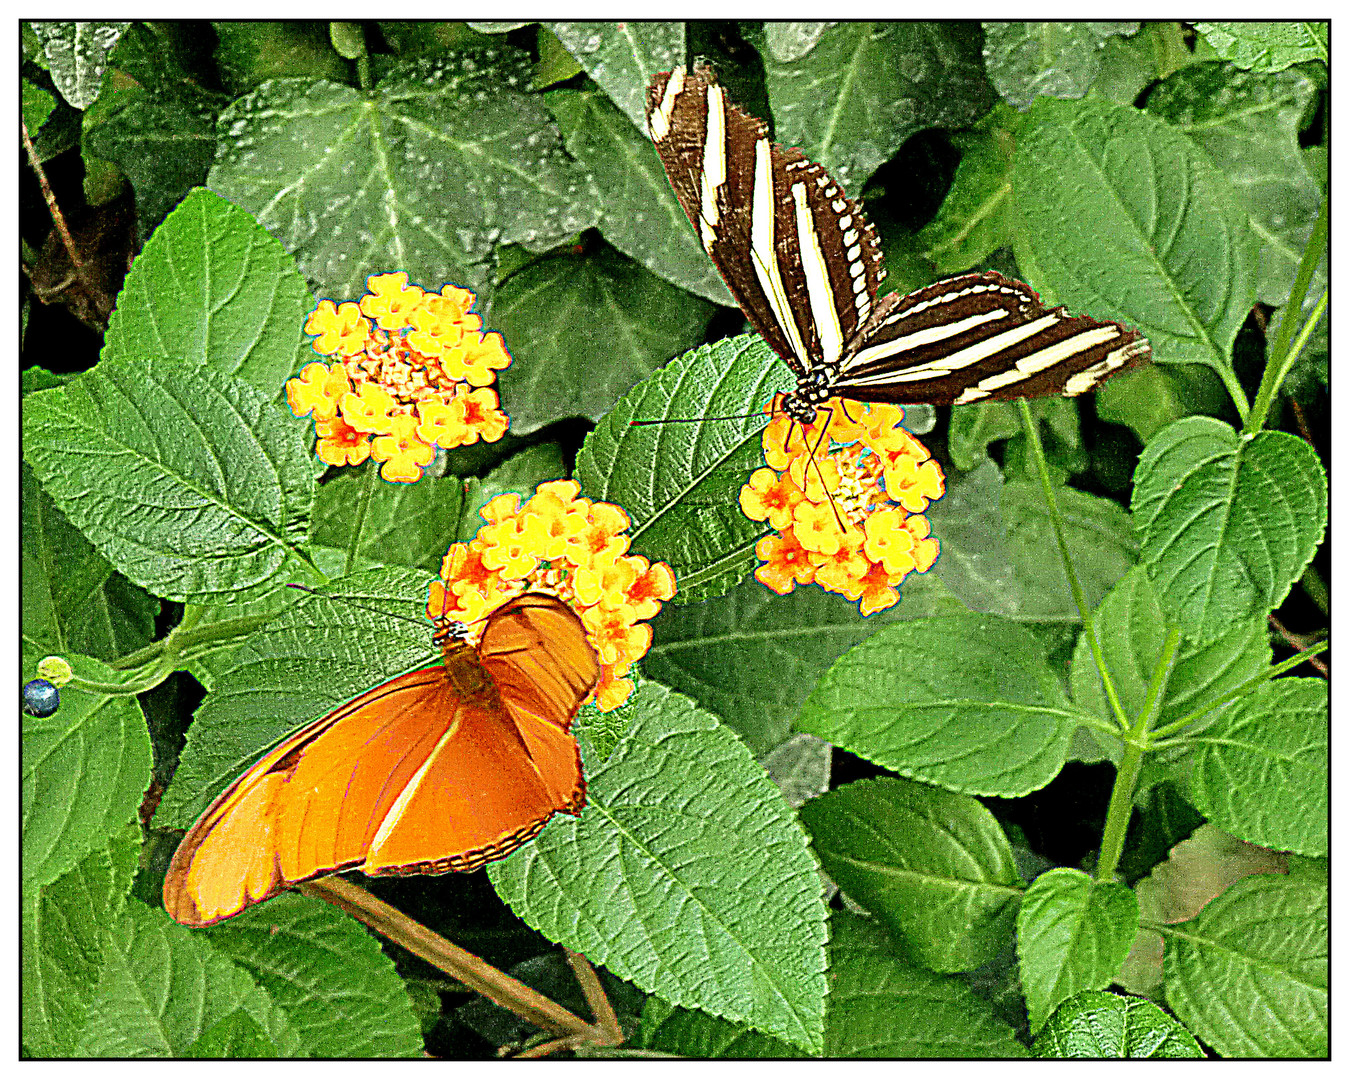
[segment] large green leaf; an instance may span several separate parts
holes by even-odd
[[[581,818],[557,821],[534,843],[488,868],[496,890],[529,925],[630,982],[671,1002],[734,1020],[813,1052],[821,1051],[824,1025],[826,928],[820,881],[799,825],[774,785],[737,737],[683,696],[645,682],[634,704],[635,720],[604,764],[588,774],[588,805]]]
[[[78,109],[87,109],[98,97],[102,84],[102,78],[108,54],[130,22],[33,21],[30,25],[40,41],[54,83],[66,101]]]
[[[631,260],[605,248],[584,254],[566,253],[534,261],[510,277],[494,294],[488,323],[503,333],[514,360],[499,377],[502,406],[510,417],[512,432],[525,435],[556,419],[575,415],[598,421],[621,396],[676,354],[703,340],[714,306],[656,277]]]
[[[292,252],[318,293],[342,300],[362,294],[367,275],[401,269],[424,287],[435,290],[445,281],[479,289],[489,282],[488,264],[495,244],[515,242],[540,252],[596,222],[596,208],[580,205],[586,173],[564,154],[556,131],[540,101],[524,92],[530,81],[527,56],[503,45],[395,66],[368,94],[328,81],[274,80],[234,103],[220,118],[223,153],[211,170],[210,187],[252,212]]]
[[[647,21],[643,20],[612,23],[582,22],[557,22],[545,23],[593,79],[639,131],[645,131],[645,95],[648,82],[655,73],[669,70],[683,62],[686,48],[684,23]]]
[[[1080,616],[1068,586],[1040,485],[1022,481],[1005,482],[992,462],[987,461],[970,474],[949,480],[946,496],[930,506],[927,513],[942,550],[935,568],[938,577],[968,608],[1023,620],[1078,623]],[[1076,571],[1089,605],[1097,603],[1134,563],[1139,549],[1128,515],[1112,501],[1062,486],[1054,493]]]
[[[1054,1014],[1033,1045],[1035,1056],[1043,1058],[1073,1059],[1204,1058],[1204,1052],[1188,1031],[1150,1001],[1101,991],[1083,991],[1064,1003]]]
[[[22,1044],[27,1055],[72,1057],[103,968],[110,924],[123,910],[136,866],[140,838],[138,825],[128,824],[112,837],[109,846],[91,851],[73,868],[46,886],[24,885],[21,910],[21,944]]]
[[[643,673],[696,699],[740,734],[755,753],[761,754],[784,741],[804,699],[821,675],[845,652],[884,624],[963,609],[932,575],[913,575],[905,580],[900,604],[866,617],[859,615],[856,607],[816,587],[801,587],[781,597],[751,578],[741,582],[727,596],[695,605],[667,607],[652,621],[654,642],[642,661]]]
[[[1019,108],[1026,109],[1038,95],[1069,99],[1082,98],[1100,71],[1103,46],[1114,37],[1135,34],[1139,28],[1138,22],[985,22],[984,27],[984,59],[989,77],[1003,98]]]
[[[1166,930],[1165,972],[1167,1004],[1197,1037],[1227,1057],[1324,1057],[1328,1050],[1328,891],[1326,878],[1314,874],[1262,875],[1244,878],[1208,904],[1194,920]]]
[[[41,487],[30,466],[21,462],[21,631],[26,646],[45,653],[77,652],[108,662],[150,643],[160,603],[115,571],[68,521]]]
[[[735,303],[715,266],[701,246],[673,192],[651,142],[602,93],[566,89],[548,92],[544,100],[561,128],[568,151],[590,171],[601,215],[598,228],[612,245],[659,276],[712,302],[733,307]]]
[[[1101,990],[1111,983],[1129,952],[1139,921],[1138,905],[1133,893],[1121,884],[1095,881],[1080,870],[1062,867],[1040,874],[1027,891],[1017,917],[1017,944],[1022,985],[1027,998],[1031,1030],[1036,1033],[1060,1004],[1083,990]]]
[[[309,576],[302,551],[314,489],[314,472],[299,421],[241,379],[165,357],[123,357],[101,362],[62,387],[28,395],[24,412],[24,454],[59,507],[115,568],[156,595],[171,599],[241,598],[274,588],[279,579]]]
[[[961,140],[962,156],[947,194],[936,215],[914,237],[914,246],[932,260],[938,274],[956,273],[977,265],[996,249],[1007,244],[1010,235],[1011,174],[1016,142],[1014,132],[1002,126],[990,125],[987,130],[965,135]],[[971,410],[965,409],[952,414],[954,418]]]
[[[724,594],[753,568],[755,543],[766,530],[763,523],[748,520],[739,508],[738,491],[763,460],[760,433],[765,424],[761,411],[773,396],[793,382],[785,366],[774,362],[767,344],[758,335],[746,335],[705,346],[679,357],[628,393],[587,437],[577,458],[576,475],[588,497],[619,503],[631,517],[632,550],[672,565],[682,603]],[[634,419],[676,421],[640,427],[629,426]]]
[[[1299,144],[1299,132],[1318,87],[1305,73],[1291,70],[1270,74],[1247,73],[1226,63],[1191,64],[1172,74],[1150,93],[1146,109],[1197,141],[1243,197],[1260,243],[1256,293],[1261,302],[1274,306],[1286,302],[1322,199],[1322,190],[1307,170]],[[1311,293],[1315,298],[1325,287],[1325,280],[1314,280]]]
[[[1328,855],[1329,797],[1329,707],[1327,682],[1310,678],[1285,678],[1264,684],[1192,740],[1197,748],[1192,790],[1196,807],[1215,825],[1250,842],[1272,848],[1316,856]]]
[[[298,1056],[307,1048],[281,1008],[246,973],[213,950],[206,937],[174,924],[164,912],[131,898],[125,913],[111,925],[102,976],[76,1057],[171,1057],[184,1055],[213,1023],[240,1008],[255,1022],[284,1056]]]
[[[1019,1058],[1027,1056],[1026,1048],[1015,1038],[1013,1030],[995,1017],[991,1006],[959,978],[937,974],[898,956],[880,923],[843,912],[831,913],[831,992],[828,999],[826,1057],[907,1058]]]
[[[1010,940],[1023,888],[1007,838],[995,817],[974,798],[911,782],[889,778],[852,783],[803,804],[799,812],[826,873],[853,899],[886,924],[911,959],[942,973],[972,970],[992,959]]]
[[[1327,523],[1327,480],[1314,448],[1295,436],[1271,430],[1243,438],[1220,420],[1192,416],[1164,429],[1146,447],[1136,471],[1132,507],[1142,544],[1141,556],[1168,619],[1179,623],[1183,632],[1201,642],[1226,634],[1234,621],[1267,614],[1282,601],[1316,552]]]
[[[47,717],[22,716],[21,805],[22,874],[25,884],[37,887],[54,881],[95,851],[106,849],[111,838],[134,818],[150,780],[151,750],[145,718],[135,698],[92,693],[69,685],[62,688],[59,711]],[[116,683],[119,675],[90,657],[66,656],[79,677],[101,683]]]
[[[1160,360],[1202,363],[1221,370],[1227,367],[1229,350],[1255,296],[1256,247],[1245,206],[1229,181],[1189,138],[1136,109],[1099,100],[1068,102],[1040,97],[1031,109],[1017,149],[1012,185],[1017,218],[1016,256],[1035,287],[1075,312],[1123,321],[1144,331]]]
[[[969,614],[922,619],[888,625],[843,656],[822,678],[804,704],[796,726],[903,775],[955,791],[977,795],[1020,796],[1044,786],[1058,773],[1079,715],[1070,707],[1038,641],[1015,623],[998,617]]]
[[[370,477],[366,472],[352,470],[323,484],[314,507],[311,537],[314,543],[347,551],[363,499],[368,498],[357,556],[374,563],[417,567],[436,573],[450,544],[460,538],[458,528],[464,512],[466,482],[457,477],[426,477],[416,484],[392,483]]]
[[[856,189],[915,132],[929,126],[965,127],[980,116],[993,104],[993,93],[982,71],[978,29],[963,23],[878,22],[838,22],[822,28],[807,51],[769,49],[764,57],[766,82],[777,142],[802,148],[809,158],[824,165],[845,189]]]
[[[323,902],[290,893],[209,929],[204,934],[216,951],[249,973],[283,1010],[310,1055],[325,1057],[418,1057],[423,1049],[421,1034],[403,983],[391,959],[382,952],[378,941],[357,924]]]
[[[202,365],[243,379],[269,399],[279,396],[284,381],[304,360],[316,358],[300,331],[314,303],[290,256],[249,214],[204,188],[195,189],[158,228],[130,269],[110,320],[101,359],[160,360]]]
[[[1316,60],[1329,65],[1328,41],[1330,24],[1323,22],[1267,22],[1196,22],[1195,28],[1221,58],[1230,60],[1239,67],[1260,71],[1278,71],[1300,62]]]

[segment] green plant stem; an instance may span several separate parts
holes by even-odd
[[[1160,711],[1165,698],[1165,692],[1175,665],[1180,639],[1180,627],[1171,626],[1168,630],[1161,655],[1151,680],[1145,703],[1125,739],[1121,762],[1118,767],[1108,808],[1096,873],[1096,881],[1112,882],[1123,851],[1134,803],[1134,795],[1145,754],[1153,749],[1150,730]]]
[[[1329,648],[1330,640],[1324,640],[1313,645],[1280,663],[1271,666],[1261,673],[1182,717],[1152,732],[1153,746],[1161,749],[1162,741],[1197,720],[1206,714],[1246,695],[1260,685],[1296,667]]]
[[[1297,354],[1290,346],[1309,286],[1326,248],[1329,228],[1329,199],[1324,196],[1318,215],[1306,244],[1289,298],[1284,307],[1284,314],[1274,347],[1270,354],[1255,401],[1244,422],[1244,433],[1253,434],[1264,427],[1272,402]],[[1325,308],[1325,295],[1308,321],[1301,341],[1305,342],[1313,326]]]
[[[1087,601],[1075,573],[1060,517],[1046,460],[1036,424],[1026,399],[1019,399],[1018,403],[1029,449],[1038,471],[1050,518],[1060,551],[1062,562],[1074,601],[1083,622],[1084,631],[1105,692],[1121,731],[1128,729],[1129,721],[1106,666]]]
[[[364,523],[373,497],[374,486],[378,481],[378,471],[370,460],[365,464],[366,482],[362,491],[346,554],[344,566],[344,576],[350,575],[354,569]]]

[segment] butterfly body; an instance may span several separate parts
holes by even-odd
[[[770,142],[765,123],[730,104],[709,67],[656,74],[648,88],[648,129],[678,200],[748,320],[795,372],[799,385],[782,400],[785,413],[806,424],[831,397],[902,404],[952,404],[1089,392],[1111,375],[1145,361],[1150,345],[1136,330],[1044,306],[1031,288],[991,271],[958,275],[904,295],[878,296],[885,274],[879,240],[859,207],[820,166],[798,150]]]
[[[598,681],[599,663],[574,612],[545,594],[526,593],[489,615],[479,645],[466,641],[467,627],[448,622],[438,625],[434,640],[443,648],[442,662],[411,671],[377,686],[291,734],[222,793],[186,834],[165,875],[164,900],[169,914],[186,925],[209,925],[313,876],[356,868],[370,875],[433,874],[473,869],[509,853],[537,834],[556,812],[578,814],[586,802],[579,747],[569,731],[573,716]]]

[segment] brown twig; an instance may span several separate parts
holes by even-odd
[[[593,967],[585,956],[564,947],[564,953],[582,989],[596,1026],[606,1040],[599,1045],[618,1046],[624,1042],[624,1036],[617,1017]]]
[[[594,1041],[595,1027],[534,990],[416,922],[363,889],[336,875],[300,884],[300,891],[338,906],[369,927],[457,979],[496,1004],[513,1012],[535,1025],[552,1034]]]
[[[1309,428],[1302,408],[1298,401],[1289,396],[1288,401],[1294,414],[1298,428],[1303,439],[1310,445],[1314,445],[1314,441]]]
[[[30,165],[37,177],[51,216],[69,256],[76,275],[87,290],[91,288],[85,272],[85,268],[72,235],[61,212],[30,137],[25,123],[21,120],[21,134],[23,143],[27,153]]]
[[[1288,630],[1272,612],[1267,618],[1271,625],[1292,648],[1301,653],[1307,649],[1307,639]],[[1308,657],[1306,662],[1315,668],[1324,678],[1329,677],[1329,670],[1323,659],[1319,656]]]

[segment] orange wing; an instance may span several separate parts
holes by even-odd
[[[221,920],[300,881],[341,869],[358,868],[369,874],[439,873],[472,869],[510,852],[537,833],[556,811],[580,812],[585,790],[577,742],[568,733],[571,720],[598,680],[598,662],[577,616],[560,601],[542,594],[525,594],[489,615],[479,652],[460,640],[447,643],[443,663],[404,674],[363,694],[291,735],[232,784],[191,827],[174,856],[164,883],[164,907],[178,922],[199,927]]]

